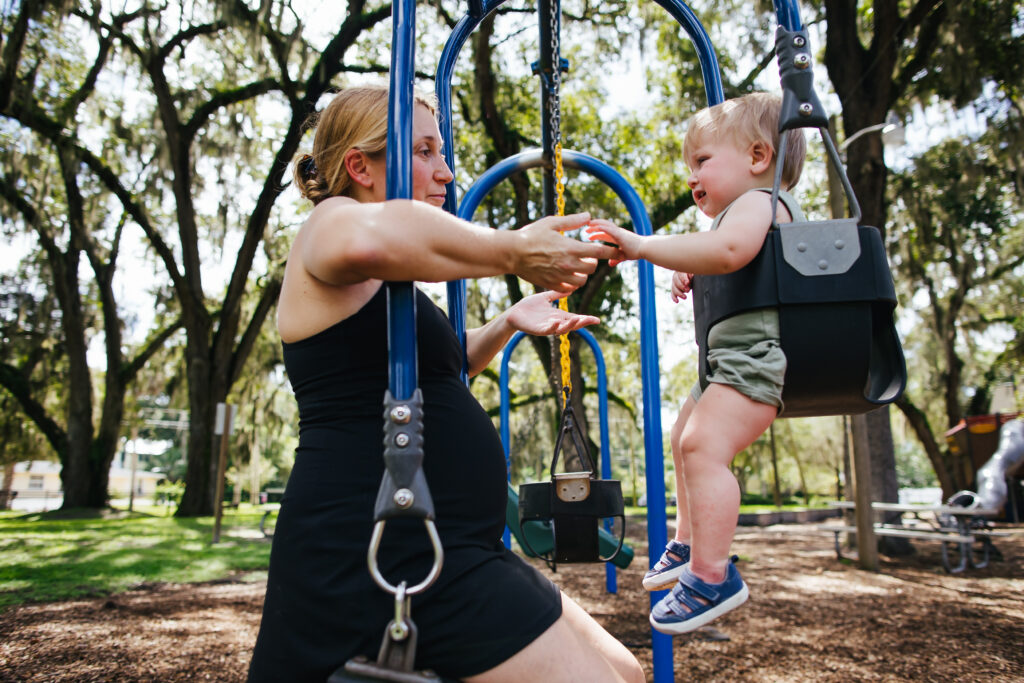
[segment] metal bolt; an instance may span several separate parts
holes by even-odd
[[[395,622],[393,620],[389,626],[389,632],[393,640],[398,641],[403,641],[409,634],[409,630],[405,623],[406,622]]]
[[[414,501],[414,495],[408,488],[401,488],[394,493],[393,498],[395,504],[404,509],[410,507]]]
[[[813,112],[813,106],[809,103],[801,103],[798,108],[799,113],[803,116],[810,116]]]
[[[400,433],[395,436],[394,441],[395,445],[401,448],[408,446],[410,439],[409,435],[405,433]]]
[[[842,250],[845,246],[845,242],[840,239],[835,241],[834,246],[837,250]]]
[[[797,247],[798,251],[802,252],[806,252],[808,247],[806,243],[801,242],[797,244]]]
[[[407,423],[411,418],[411,409],[406,405],[397,405],[391,411],[390,416],[392,421],[399,424]]]
[[[798,35],[793,37],[793,47],[801,48],[805,46],[807,41],[804,36]]]
[[[818,264],[819,269],[822,270],[827,270],[828,268],[828,262],[825,260],[820,260]]]
[[[794,58],[794,64],[796,68],[801,70],[809,68],[811,66],[811,62],[810,55],[806,53],[798,53]]]

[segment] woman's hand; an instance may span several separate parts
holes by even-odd
[[[552,335],[561,335],[600,322],[599,318],[589,315],[582,315],[564,311],[552,305],[553,302],[568,295],[568,292],[545,291],[524,298],[507,310],[507,322],[514,329],[528,334],[541,336]]]
[[[687,298],[687,295],[692,289],[693,274],[677,271],[672,274],[671,289],[672,302],[676,303]]]
[[[552,302],[569,294],[565,291],[544,291],[524,298],[481,327],[467,331],[466,351],[469,376],[474,376],[485,368],[516,331],[540,336],[565,334],[588,325],[599,323],[599,319],[593,316],[569,313],[552,306]]]
[[[613,258],[618,251],[613,247],[585,242],[565,237],[561,232],[578,229],[587,224],[591,217],[587,212],[560,217],[554,216],[543,218],[513,233],[526,241],[520,244],[513,271],[518,276],[542,288],[561,291],[573,291],[585,283],[588,275],[596,270],[598,259]]]
[[[609,258],[609,265],[615,266],[624,261],[642,258],[640,252],[643,238],[633,232],[624,229],[605,219],[592,219],[583,232],[591,242],[597,241],[606,242],[616,245],[616,254]]]

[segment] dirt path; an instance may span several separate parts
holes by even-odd
[[[870,574],[835,560],[830,539],[797,526],[760,528],[741,528],[734,546],[753,597],[744,607],[714,623],[714,629],[674,641],[675,676],[677,681],[748,682],[942,681],[1007,683],[1024,681],[1024,526],[1011,529],[1013,535],[996,543],[1004,556],[985,569],[952,576],[942,572],[935,544],[918,544],[918,554],[909,558],[882,558],[882,571]],[[111,597],[23,606],[0,613],[0,681],[243,681],[258,622],[265,583],[257,575],[209,584],[147,586]],[[650,632],[647,623],[648,595],[638,587],[647,562],[645,543],[633,543],[638,555],[630,568],[619,572],[619,592],[611,596],[604,591],[604,570],[594,565],[562,565],[552,577],[632,650],[651,672]],[[633,524],[630,535],[643,533],[641,525]]]

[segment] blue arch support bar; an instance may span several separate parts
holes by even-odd
[[[648,502],[648,542],[650,548],[661,548],[667,541],[667,526],[665,505],[655,505],[654,501],[665,501],[664,454],[660,410],[660,388],[653,272],[653,267],[648,261],[637,261],[641,320],[641,359],[646,479]],[[569,150],[563,150],[563,163],[565,167],[584,171],[601,181],[616,193],[627,209],[637,234],[652,235],[652,226],[645,207],[636,190],[611,166],[589,155]],[[541,150],[529,150],[503,160],[486,171],[467,192],[459,208],[458,216],[470,220],[479,204],[495,186],[516,172],[536,167],[544,163]],[[652,630],[653,664],[657,683],[667,683],[673,680],[672,637]],[[650,597],[652,607],[666,592],[656,591]]]
[[[607,373],[603,354],[597,341],[587,329],[580,329],[572,333],[580,336],[588,345],[593,353],[597,367],[599,418],[599,436],[601,478],[612,479],[607,400]],[[507,476],[511,476],[510,450],[511,446],[510,431],[510,409],[509,364],[514,350],[526,335],[522,332],[516,332],[504,348],[500,371],[500,434],[506,460]],[[610,593],[617,593],[617,576],[614,565],[610,562],[605,562],[606,590]],[[510,531],[507,524],[502,538],[506,547],[511,547]],[[610,533],[612,526],[611,521],[605,519],[605,530]]]
[[[724,96],[719,64],[711,40],[702,24],[689,6],[679,0],[654,0],[660,5],[684,28],[694,45],[701,68],[705,87],[705,91],[709,107],[724,101]]]
[[[645,452],[647,456],[648,538],[651,549],[660,547],[668,536],[663,504],[657,507],[653,502],[665,500],[664,469],[661,457],[660,392],[653,294],[653,269],[648,262],[638,262],[641,308],[641,361],[643,380]],[[503,4],[505,0],[469,0],[469,13],[460,20],[448,38],[437,67],[435,85],[439,103],[440,125],[446,161],[454,174],[456,167],[452,122],[451,85],[456,60],[467,38],[485,17]],[[680,0],[655,0],[683,27],[694,44],[701,67],[708,104],[713,105],[724,100],[719,64],[709,36],[691,9]],[[669,683],[674,680],[671,637],[652,631],[654,679],[656,683]],[[465,349],[465,282],[461,280],[448,283],[449,316]],[[447,188],[445,209],[466,218],[471,217],[480,201],[500,179],[475,199],[472,207],[459,206],[454,178]],[[780,3],[785,3],[786,19],[779,13],[779,21],[791,29],[799,25],[795,0],[775,0],[777,9]],[[650,234],[650,223],[645,210],[640,208],[645,220],[632,216],[638,234]],[[656,477],[652,476],[651,458],[657,453]],[[662,596],[660,592],[651,596],[652,604]]]
[[[453,179],[446,187],[444,209],[454,215],[457,211],[457,186],[454,177],[456,167],[453,136],[451,84],[457,58],[467,39],[484,18],[502,4],[505,0],[487,2],[483,0],[470,0],[470,12],[456,24],[445,44],[435,73],[435,91],[438,101],[439,120],[445,160],[453,175]],[[464,279],[447,283],[448,315],[463,348],[462,380],[468,382],[468,368],[466,364],[466,287]]]

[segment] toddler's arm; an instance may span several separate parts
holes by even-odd
[[[716,230],[703,232],[669,235],[640,236],[603,219],[592,219],[583,231],[590,241],[601,241],[617,245],[619,252],[608,261],[613,266],[626,260],[645,259],[653,264],[679,272],[695,274],[724,274],[739,270],[752,260],[760,250],[771,224],[771,204],[769,194],[759,191],[749,191],[734,202]],[[787,220],[781,214],[780,222]]]

